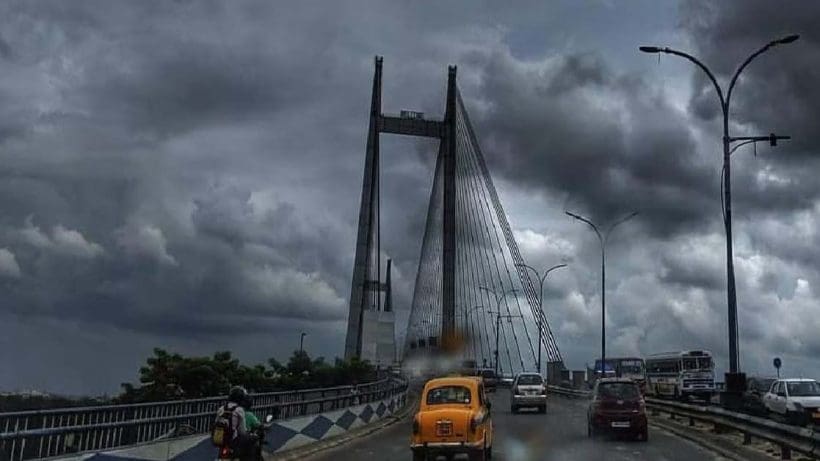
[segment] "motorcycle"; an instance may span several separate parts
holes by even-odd
[[[216,461],[246,461],[250,460],[257,461],[263,461],[262,451],[262,447],[265,443],[265,435],[267,431],[271,426],[273,421],[273,415],[268,414],[265,418],[263,423],[252,431],[254,438],[253,455],[242,457],[237,456],[231,448],[226,446],[219,449],[219,452]]]

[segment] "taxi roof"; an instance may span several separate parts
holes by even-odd
[[[452,385],[461,385],[467,387],[472,387],[476,386],[481,382],[481,378],[473,376],[454,376],[450,377],[442,377],[429,380],[425,385],[425,389],[441,386]]]

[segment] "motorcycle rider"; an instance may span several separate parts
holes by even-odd
[[[255,460],[257,455],[255,448],[257,444],[258,435],[252,430],[260,425],[259,420],[249,410],[252,405],[252,401],[246,389],[241,386],[235,386],[230,389],[227,403],[223,406],[219,408],[217,417],[222,416],[226,412],[231,412],[231,417],[232,439],[228,441],[228,445],[236,458],[243,460]]]

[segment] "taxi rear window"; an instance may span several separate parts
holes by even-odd
[[[428,390],[426,402],[428,405],[447,404],[467,404],[471,403],[471,394],[469,388],[462,386],[443,386]]]

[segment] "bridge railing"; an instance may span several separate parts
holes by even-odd
[[[694,426],[696,422],[706,423],[712,426],[712,430],[716,433],[734,432],[742,434],[744,446],[750,444],[753,438],[764,440],[780,448],[781,459],[791,459],[793,450],[816,458],[820,452],[820,435],[811,428],[796,427],[767,419],[727,410],[720,407],[688,404],[649,398],[646,405],[654,415],[661,413],[669,414],[672,419],[680,418],[688,421],[688,426]]]
[[[120,405],[111,405],[0,413],[0,460],[18,461],[97,451],[129,446],[181,435],[205,433],[210,430],[216,411],[226,400],[226,396],[208,398]],[[389,378],[355,387],[347,386],[254,394],[254,412],[262,416],[270,413],[276,419],[284,419],[315,414],[381,399],[401,391],[406,384]]]

